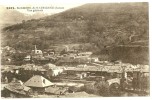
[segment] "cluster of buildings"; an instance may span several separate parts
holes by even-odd
[[[42,51],[37,49],[35,44],[35,48],[36,49],[32,50],[31,54],[26,56],[24,60],[26,61],[35,60],[33,61],[48,62],[46,63],[50,62],[52,63],[56,62],[62,65],[63,63],[67,63],[66,64],[71,62],[72,63],[84,63],[94,61],[98,61],[98,58],[93,57],[89,57],[92,55],[92,52],[80,52],[76,50],[72,50],[68,49],[68,46],[65,46],[65,48],[60,48],[53,50],[55,49],[51,49],[45,50],[43,53]]]
[[[2,60],[1,58],[2,63],[3,62],[7,62],[10,63],[12,60],[11,54],[12,55],[16,53],[16,50],[14,48],[7,46],[5,47],[1,47],[0,53],[1,55]]]
[[[78,50],[80,49],[70,49],[67,45],[63,46],[52,46],[51,49],[47,49],[42,51],[42,50],[37,49],[36,45],[35,44],[34,50],[28,51],[23,51],[15,50],[14,48],[7,46],[2,48],[1,50],[2,60],[2,64],[4,65],[8,64],[11,65],[18,65],[30,63],[38,64],[42,64],[53,63],[57,65],[78,64],[84,63],[95,62],[99,61],[100,60],[96,57],[93,57],[92,54],[92,52],[83,52]]]
[[[124,73],[124,77],[127,78],[127,76],[136,76],[137,78],[140,77],[139,73],[145,74],[143,75],[147,76],[151,75],[149,73],[149,65],[134,65],[127,63],[121,63],[117,64],[111,63],[100,63],[100,64],[96,62],[95,64],[95,62],[90,65],[85,64],[83,65],[79,65],[76,67],[67,67],[67,71],[66,69],[68,75],[70,76],[72,74],[76,74],[81,77],[79,78],[82,79],[83,77],[94,76],[103,76],[108,78],[106,79],[113,78],[120,78],[122,77],[122,73]]]
[[[5,90],[10,92],[9,96],[19,96],[23,97],[36,96],[40,94],[59,95],[63,95],[70,90],[69,88],[71,85],[64,84],[65,80],[67,82],[73,82],[77,81],[82,83],[82,81],[85,83],[92,81],[96,81],[101,79],[103,76],[107,80],[111,81],[107,81],[112,83],[116,80],[110,80],[111,79],[118,78],[119,82],[117,81],[120,85],[120,79],[123,77],[127,79],[128,75],[129,76],[136,78],[137,80],[141,80],[141,76],[148,77],[147,79],[149,79],[150,74],[149,73],[149,65],[144,65],[136,64],[138,65],[133,65],[129,63],[123,63],[120,61],[113,62],[105,61],[101,61],[97,58],[99,57],[94,57],[92,56],[92,52],[81,52],[77,50],[71,50],[67,47],[61,50],[62,49],[58,50],[51,49],[42,51],[37,49],[35,45],[35,49],[30,52],[32,53],[27,54],[24,58],[24,62],[33,61],[31,65],[31,63],[19,65],[1,65],[1,82],[5,84],[7,84],[4,88]],[[9,50],[14,51],[14,49],[7,47],[8,48],[3,48],[7,50],[6,51],[10,52],[11,51]],[[46,62],[43,64],[38,64],[38,62]],[[15,94],[20,94],[18,95],[13,95]],[[56,52],[59,51],[61,52]]]
[[[38,75],[36,75],[32,77],[25,82],[23,83],[22,81],[15,79],[8,84],[4,87],[5,91],[6,92],[7,92],[6,96],[11,97],[19,97],[17,98],[22,97],[20,98],[25,97],[37,97],[40,93],[41,95],[44,94],[61,95],[65,94],[68,90],[67,88],[61,87],[56,87],[56,85],[55,84],[51,82],[47,79],[42,76]]]
[[[28,64],[20,66],[10,65],[5,65],[1,66],[1,70],[2,76],[1,76],[2,81],[7,79],[8,82],[10,82],[14,76],[23,81],[29,80],[28,79],[34,75],[41,75],[51,80],[52,80],[54,76],[55,78],[59,76],[61,77],[63,76],[68,77],[73,76],[73,77],[78,79],[82,79],[86,77],[93,76],[103,76],[108,78],[109,80],[109,77],[113,78],[115,77],[120,78],[122,77],[122,73],[125,73],[125,77],[130,76],[137,76],[141,73],[142,73],[146,76],[149,76],[149,65],[134,65],[127,63],[121,63],[121,62],[116,64],[114,63],[98,61],[99,62],[97,62],[82,64],[75,66],[57,66],[53,64],[49,63],[42,66],[37,65],[33,64]]]
[[[7,84],[4,88],[4,90],[8,93],[10,93],[9,96],[14,97],[31,97],[40,95],[44,94],[45,95],[65,95],[65,93],[71,93],[76,92],[72,88],[72,92],[70,86],[75,87],[79,85],[77,83],[81,82],[80,83],[84,82],[84,84],[90,82],[94,82],[101,79],[103,77],[111,84],[116,81],[119,85],[123,74],[126,80],[128,76],[135,77],[141,81],[141,75],[148,79],[150,74],[149,73],[149,66],[147,65],[136,65],[121,63],[117,63],[103,62],[97,61],[99,62],[88,64],[82,64],[75,67],[69,66],[57,66],[53,64],[47,64],[43,66],[40,66],[32,64],[28,64],[20,66],[16,66],[10,65],[1,66],[2,70],[2,74],[1,79],[2,83]],[[73,85],[72,86],[69,82],[72,82],[75,84]],[[69,83],[63,83],[67,81]],[[19,81],[15,80],[17,79],[21,81]],[[76,83],[74,82],[77,81]],[[148,82],[147,80],[146,83]]]
[[[52,64],[47,64],[43,66],[39,66],[32,64],[25,64],[27,65],[17,66],[11,65],[7,65],[1,66],[1,70],[2,76],[1,75],[2,79],[1,77],[2,82],[9,82],[15,77],[23,81],[27,81],[28,79],[34,75],[40,75],[44,76],[49,79],[51,79],[51,78],[56,76],[63,72],[65,68],[63,67],[56,67],[56,65]]]
[[[67,83],[64,83],[65,78],[66,79],[70,80],[68,82],[74,81],[75,80],[80,81],[82,80],[86,82],[100,80],[100,78],[104,76],[108,81],[110,85],[114,82],[118,82],[120,84],[120,78],[121,80],[122,76],[123,73],[126,78],[129,76],[136,77],[138,80],[141,76],[141,72],[145,77],[149,77],[149,66],[147,65],[136,65],[121,63],[116,63],[116,64],[108,62],[102,62],[98,61],[98,62],[90,64],[82,64],[75,67],[65,66],[57,66],[53,64],[47,64],[43,66],[39,66],[32,64],[28,64],[20,66],[7,65],[3,66],[2,67],[2,83],[8,84],[3,88],[10,93],[9,96],[14,97],[30,97],[37,96],[41,94],[48,95],[63,95],[68,92],[68,93],[71,92],[70,87],[73,86]],[[61,79],[56,82],[55,80],[57,79],[59,78]],[[78,85],[76,84],[76,82],[74,86]],[[115,77],[116,78],[118,79],[116,81]]]

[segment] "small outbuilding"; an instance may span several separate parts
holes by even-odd
[[[48,87],[47,89],[46,87],[45,93],[55,95],[62,95],[66,94],[67,90],[66,88],[58,87]]]

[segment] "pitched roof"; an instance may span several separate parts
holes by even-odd
[[[42,67],[45,69],[51,69],[56,67],[56,65],[50,63],[45,65]]]
[[[28,86],[22,85],[22,83],[18,80],[14,81],[16,82],[11,82],[5,86],[6,89],[12,92],[24,95],[28,95],[25,93],[31,89],[32,88],[26,87]]]
[[[149,72],[150,70],[149,65],[139,65],[138,67],[134,69],[134,71],[143,72]]]
[[[122,71],[122,70],[121,66],[116,65],[112,66],[106,65],[108,66],[104,66],[102,69],[102,71],[110,72],[114,72],[121,73]]]
[[[54,84],[42,76],[38,75],[36,75],[34,76],[28,80],[28,81],[24,83],[24,85],[32,87],[46,87],[51,85],[55,85]]]

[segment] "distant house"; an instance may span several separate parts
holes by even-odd
[[[92,52],[82,52],[77,54],[80,56],[88,56],[92,55]]]
[[[16,53],[16,50],[13,48],[9,46],[6,46],[2,48],[2,52],[5,51],[3,52],[15,53]]]
[[[99,58],[97,57],[92,57],[90,58],[91,62],[98,62],[99,60]]]
[[[52,72],[52,76],[56,76],[63,72],[63,69],[59,68],[55,68],[57,69],[52,69],[51,72]]]
[[[84,68],[88,66],[85,64],[84,65],[82,64],[80,65],[78,65],[77,68]]]
[[[137,67],[136,68],[134,68],[134,70],[133,70],[134,73],[133,73],[135,76],[137,76],[142,73],[143,75],[145,75],[146,77],[149,77],[150,76],[150,68],[149,65],[137,65]],[[136,74],[136,75],[135,74]],[[137,74],[138,74],[138,75]]]
[[[24,85],[32,88],[33,90],[34,91],[38,93],[44,93],[44,92],[47,86],[48,87],[52,85],[54,85],[54,84],[42,76],[38,75],[36,75],[34,76],[28,80],[28,81],[24,83]]]
[[[52,56],[56,53],[52,52],[43,52],[43,55],[46,56]]]
[[[31,60],[31,56],[29,55],[27,55],[24,59],[24,61],[30,61]]]
[[[80,63],[85,63],[90,62],[90,60],[88,56],[79,56],[75,57],[74,61]]]
[[[75,54],[79,52],[76,50],[68,50],[67,53],[70,54]]]
[[[102,68],[100,67],[94,66],[80,65],[76,67],[67,67],[66,71],[68,75],[77,75],[75,76],[79,77],[79,79],[86,77],[93,74],[97,75],[101,75],[102,74],[101,71],[102,73]]]
[[[50,64],[46,64],[43,68],[47,70],[47,73],[46,73],[48,77],[56,76],[63,72],[64,69],[56,66],[56,65],[49,63]]]
[[[45,65],[44,64],[43,68],[48,70],[49,69],[55,68],[57,66],[51,63],[49,63]]]

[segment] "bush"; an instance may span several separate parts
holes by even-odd
[[[90,94],[95,94],[96,92],[95,88],[93,84],[85,84],[84,87],[84,91]]]
[[[104,81],[100,81],[100,82],[95,83],[95,87],[97,91],[98,94],[102,96],[109,96],[110,95],[109,90],[109,84],[108,83]]]
[[[104,81],[99,81],[101,82],[97,82],[93,84],[86,84],[84,87],[84,91],[91,94],[94,94],[102,96],[109,96],[109,87],[108,83],[107,83]]]
[[[68,90],[75,92],[80,92],[84,91],[84,86],[78,87],[73,86],[68,88],[70,89]]]

